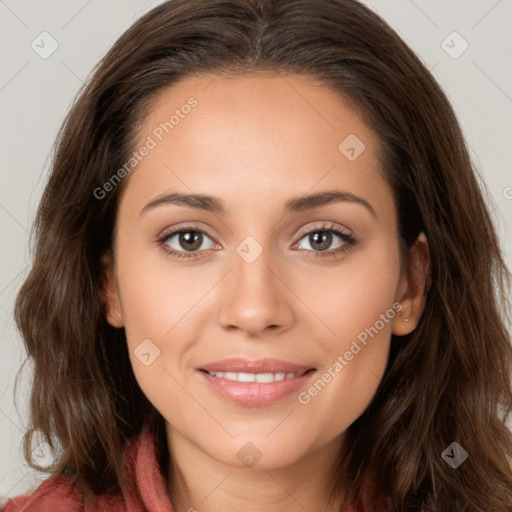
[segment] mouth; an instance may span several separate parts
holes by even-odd
[[[308,383],[312,375],[316,373],[316,368],[281,360],[269,359],[254,361],[239,358],[235,359],[227,359],[209,364],[197,369],[199,374],[210,390],[220,397],[244,406],[261,406],[271,404],[292,394]]]
[[[251,360],[243,358],[229,358],[209,363],[199,368],[199,370],[206,371],[211,374],[226,373],[259,374],[285,374],[285,379],[288,374],[301,375],[312,369],[316,369],[311,366],[278,359],[273,359],[269,358],[257,360]]]
[[[212,377],[245,383],[254,382],[265,384],[280,381],[294,379],[307,374],[307,373],[317,371],[313,367],[304,371],[298,373],[292,372],[285,373],[281,372],[247,373],[249,372],[225,372],[221,371],[213,372],[202,369],[199,370],[206,373]]]

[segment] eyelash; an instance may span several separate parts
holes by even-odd
[[[323,232],[335,233],[345,243],[336,249],[325,251],[315,251],[305,250],[308,252],[313,252],[315,257],[334,257],[349,250],[354,247],[357,243],[356,239],[352,236],[338,229],[335,224],[325,225],[320,226],[301,234],[298,240],[299,241],[306,236],[314,233]],[[193,225],[183,227],[173,228],[161,236],[156,238],[157,243],[168,255],[179,258],[195,258],[201,256],[202,251],[193,252],[179,251],[170,248],[166,243],[173,235],[181,233],[194,232],[198,232],[206,235],[211,238],[205,231]]]

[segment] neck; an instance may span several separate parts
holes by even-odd
[[[284,467],[252,468],[231,466],[215,459],[184,438],[168,424],[167,433],[170,456],[170,466],[168,480],[169,495],[175,512],[215,512],[227,510],[243,510],[249,512],[304,512],[304,510],[315,510],[321,512],[340,512],[342,508],[342,492],[330,502],[328,498],[333,481],[343,439],[337,438],[327,445]]]

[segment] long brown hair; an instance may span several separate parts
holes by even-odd
[[[370,511],[386,505],[397,511],[441,511],[509,512],[512,508],[512,435],[505,424],[512,408],[512,349],[507,329],[509,273],[505,265],[489,209],[452,107],[429,71],[385,21],[356,0],[171,0],[152,9],[127,30],[98,64],[63,123],[54,150],[51,173],[38,209],[34,230],[34,256],[32,268],[16,299],[15,317],[34,367],[30,427],[25,436],[25,455],[31,467],[37,467],[29,453],[34,430],[42,431],[50,444],[55,436],[63,449],[50,473],[72,476],[86,497],[102,493],[122,493],[125,484],[122,463],[125,445],[148,424],[157,436],[163,472],[168,457],[163,419],[140,390],[131,368],[124,330],[109,326],[100,292],[103,284],[101,255],[111,249],[117,206],[127,178],[101,198],[93,192],[113,178],[133,152],[137,131],[151,101],[158,92],[184,78],[200,73],[226,74],[265,71],[282,74],[291,73],[316,78],[356,106],[365,121],[382,139],[381,166],[393,191],[399,218],[400,243],[405,253],[420,231],[427,233],[431,257],[431,274],[425,311],[415,331],[404,337],[392,337],[388,366],[377,393],[366,411],[348,428],[347,451],[340,459],[333,489],[348,489],[348,497],[358,511]],[[468,459],[455,469],[444,460],[441,453],[455,441],[468,453]]]

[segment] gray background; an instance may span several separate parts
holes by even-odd
[[[30,365],[26,365],[16,395],[17,410],[14,401],[14,377],[26,355],[12,317],[13,300],[29,268],[28,234],[45,181],[50,150],[58,129],[79,87],[86,79],[91,69],[125,29],[144,13],[161,1],[137,0],[0,0],[0,48],[2,63],[0,70],[0,146],[1,150],[0,225],[1,229],[0,278],[1,349],[0,370],[0,499],[19,494],[39,483],[45,476],[28,469],[21,456],[21,437],[26,424],[27,399],[30,381]],[[511,243],[512,195],[512,68],[510,64],[512,36],[509,26],[512,15],[512,0],[376,0],[364,2],[386,19],[414,50],[433,73],[450,98],[463,128],[472,157],[488,190],[508,265],[512,267]],[[55,52],[44,60],[31,46],[39,44],[39,52],[50,50],[51,40],[40,35],[45,30],[59,44]],[[43,445],[38,451],[41,462],[51,456]],[[465,45],[464,40],[470,46],[458,56]],[[450,36],[455,31],[462,36]]]

